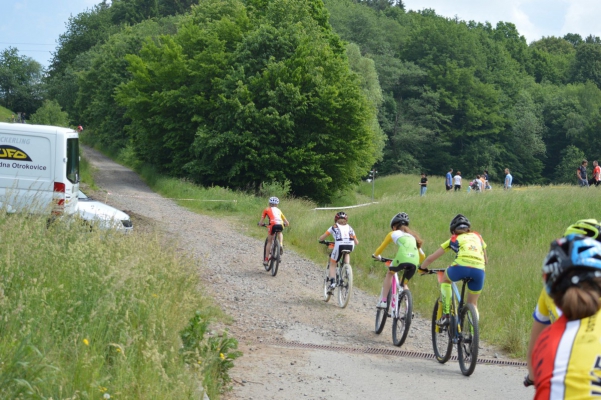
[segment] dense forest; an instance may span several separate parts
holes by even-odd
[[[381,174],[426,172],[441,175],[451,167],[469,176],[487,169],[493,181],[501,179],[503,168],[510,168],[517,184],[575,183],[575,169],[583,158],[596,159],[601,157],[601,40],[595,36],[544,37],[529,44],[510,22],[488,23],[445,18],[430,9],[407,11],[401,1],[377,0],[113,0],[110,4],[105,1],[70,19],[47,70],[12,47],[0,52],[0,105],[12,110],[47,116],[49,108],[65,111],[71,124],[84,124],[90,140],[112,149],[125,149],[162,172],[197,182],[252,190],[264,182],[288,182],[294,194],[322,201],[358,182],[375,165]]]

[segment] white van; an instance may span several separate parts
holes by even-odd
[[[51,213],[55,215],[71,215],[77,211],[79,184],[79,140],[78,133],[72,129],[52,126],[11,123],[0,123],[0,200],[4,208],[35,213]]]

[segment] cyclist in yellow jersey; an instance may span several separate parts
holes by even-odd
[[[421,249],[423,242],[417,233],[409,229],[409,217],[406,213],[402,212],[395,215],[391,220],[390,224],[392,231],[388,233],[381,245],[376,250],[373,257],[381,260],[381,254],[390,243],[394,243],[398,245],[398,250],[396,255],[392,262],[384,279],[381,297],[377,305],[378,308],[387,308],[387,295],[391,288],[393,274],[406,268],[405,277],[407,281],[412,278],[415,273],[417,265],[425,259],[425,255],[422,249]]]
[[[561,317],[562,313],[561,309],[557,308],[553,300],[549,295],[543,286],[536,307],[533,313],[533,320],[527,356],[528,374],[524,380],[524,385],[528,386],[532,385],[534,376],[531,358],[535,342],[543,330],[548,326],[553,323]],[[583,235],[597,240],[601,240],[601,224],[595,219],[583,219],[569,226],[564,233],[564,236],[575,234]]]
[[[443,281],[440,286],[443,306],[443,315],[436,323],[441,326],[449,325],[449,316],[452,293],[451,283],[469,277],[467,302],[473,304],[477,311],[477,301],[484,285],[485,275],[485,267],[487,263],[486,244],[478,233],[471,231],[471,224],[465,216],[459,214],[450,222],[450,231],[452,236],[449,240],[442,244],[440,248],[426,258],[419,269],[425,273],[429,265],[449,250],[453,250],[457,255],[451,266],[446,269]]]
[[[532,355],[532,360],[534,367],[535,400],[593,399],[601,396],[601,243],[586,236],[572,234],[553,242],[543,265],[543,276],[545,288],[563,314],[557,321],[543,331],[536,341]]]

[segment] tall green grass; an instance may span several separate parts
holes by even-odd
[[[594,206],[601,194],[596,188],[584,189],[573,186],[523,187],[504,192],[499,184],[485,193],[467,192],[467,178],[462,192],[446,192],[443,177],[429,177],[428,193],[423,197],[419,196],[419,175],[396,175],[376,179],[375,183],[364,182],[346,197],[342,195],[334,202],[338,206],[369,202],[373,192],[377,204],[346,210],[350,217],[349,224],[355,229],[360,243],[352,254],[356,285],[376,295],[380,289],[385,270],[382,264],[373,262],[370,256],[379,245],[389,230],[389,221],[397,212],[404,211],[410,215],[412,228],[422,236],[426,253],[430,254],[449,238],[449,222],[458,213],[464,214],[471,220],[473,229],[481,234],[488,245],[489,262],[484,289],[479,301],[482,337],[517,357],[525,357],[534,307],[541,289],[541,264],[552,240],[562,235],[568,225],[581,218],[600,218]],[[264,237],[266,230],[256,227],[262,210],[267,204],[267,198],[220,188],[202,188],[184,181],[162,177],[149,168],[139,170],[155,190],[167,197],[198,199],[179,203],[195,211],[217,215],[237,221],[236,228],[257,238]],[[327,255],[316,240],[332,223],[336,210],[315,210],[316,204],[306,200],[283,198],[280,207],[292,225],[285,231],[285,244],[318,263],[325,264]],[[416,309],[428,319],[438,291],[436,279],[432,276],[416,276],[411,284]],[[454,255],[448,254],[435,263],[432,267],[446,267],[453,261]],[[236,199],[235,203],[215,203],[199,201],[210,199]],[[386,254],[393,256],[396,249],[391,245]]]
[[[16,114],[10,110],[5,108],[5,107],[0,106],[0,122],[12,122],[12,115],[15,115],[16,118]]]
[[[236,344],[223,337],[210,337],[189,327],[192,322],[206,325],[208,320],[220,314],[199,289],[195,262],[180,256],[175,249],[163,246],[157,237],[139,234],[125,235],[93,231],[74,221],[57,221],[48,226],[46,218],[11,215],[0,220],[1,239],[0,246],[0,398],[103,399],[105,395],[117,399],[177,399],[198,398],[202,380],[213,398],[217,398],[227,380],[227,365],[238,355],[234,350]],[[187,338],[184,343],[195,343],[182,351],[182,337]]]

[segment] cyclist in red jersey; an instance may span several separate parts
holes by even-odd
[[[562,313],[556,306],[553,300],[543,285],[537,304],[533,313],[533,320],[527,354],[528,373],[524,380],[524,386],[530,386],[534,384],[534,369],[532,363],[532,352],[537,339],[544,329],[559,319]],[[564,233],[563,237],[573,234],[583,235],[597,240],[601,242],[601,223],[595,219],[582,219],[569,226]]]
[[[543,264],[543,276],[546,290],[563,313],[559,319],[543,331],[536,341],[532,356],[536,392],[534,400],[588,399],[601,397],[601,311],[601,243],[591,238],[579,235],[572,234],[552,242],[550,250]]]
[[[276,197],[270,197],[269,202],[269,206],[263,211],[261,219],[258,224],[259,226],[263,225],[265,218],[269,219],[268,241],[265,249],[268,254],[274,239],[275,233],[277,233],[280,246],[280,254],[283,254],[283,233],[282,235],[283,226],[289,226],[289,222],[281,211],[277,206],[279,205],[279,199]],[[268,255],[264,254],[263,264],[267,266],[268,260]]]

